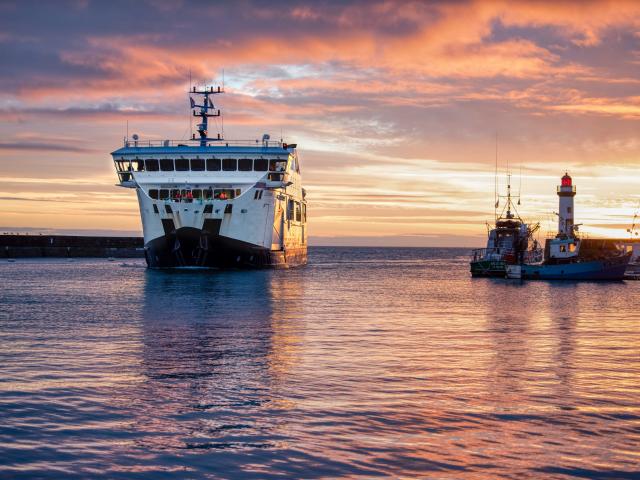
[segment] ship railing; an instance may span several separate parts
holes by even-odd
[[[523,263],[530,264],[534,264],[542,262],[544,255],[544,251],[541,249],[534,250],[530,250],[523,253]]]
[[[483,248],[473,250],[471,256],[472,261],[488,260],[499,261],[506,261],[509,263],[513,263],[517,261],[514,249],[506,248]],[[534,250],[530,250],[523,252],[522,259],[524,263],[540,263],[543,259],[544,252],[541,248]]]
[[[167,147],[191,146],[200,147],[200,139],[188,139],[186,140],[124,140],[124,147],[129,148]],[[207,146],[226,146],[277,147],[284,148],[287,144],[281,141],[243,140],[218,140],[212,139],[207,142]]]
[[[484,248],[476,249],[472,250],[471,257],[472,261],[487,260],[502,260],[506,256],[514,253],[513,249],[503,248],[496,247],[498,248]]]

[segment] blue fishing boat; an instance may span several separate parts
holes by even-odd
[[[547,240],[545,247],[544,258],[540,263],[522,263],[519,269],[513,269],[508,276],[525,279],[566,280],[622,280],[631,257],[631,252],[628,253],[612,244],[606,245],[602,242],[579,238],[577,234],[577,226],[574,222],[573,198],[577,192],[571,178],[566,172],[557,191],[559,198],[559,218],[558,233],[555,238]]]
[[[522,264],[521,269],[521,278],[526,279],[569,280],[622,280],[631,257],[631,253],[620,252],[600,258],[591,258],[580,254],[580,245],[582,241],[576,238],[567,238],[565,239],[552,239],[547,244],[552,252],[563,253],[559,251],[564,246],[567,250],[566,255],[560,256],[553,255],[538,264]],[[574,251],[567,252],[570,245]]]

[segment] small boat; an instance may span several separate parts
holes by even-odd
[[[602,255],[602,259],[580,254],[580,246],[583,241],[576,237],[552,238],[547,243],[547,248],[549,255],[544,261],[538,264],[522,264],[521,269],[521,279],[569,280],[623,280],[627,266],[631,257],[631,253],[625,253],[621,251],[615,253]]]
[[[523,262],[537,262],[542,260],[542,250],[533,236],[540,226],[538,223],[531,225],[526,224],[518,214],[513,201],[511,193],[510,175],[508,175],[507,192],[506,199],[506,203],[500,215],[496,215],[495,228],[488,227],[488,236],[486,248],[473,250],[471,255],[470,270],[472,277],[495,277],[504,278],[510,265],[519,265]]]
[[[574,224],[573,207],[573,200],[576,190],[569,175],[565,173],[557,190],[559,198],[559,219],[558,232],[555,238],[547,240],[545,247],[544,258],[540,263],[524,262],[521,266],[521,279],[566,280],[623,280],[632,254],[611,244],[608,248],[598,242],[579,238],[577,234],[578,226]]]

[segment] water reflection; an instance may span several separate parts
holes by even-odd
[[[0,458],[0,477],[42,478],[54,471],[58,477],[136,477],[175,478],[424,477],[430,474],[446,478],[533,478],[557,475],[621,477],[637,473],[640,318],[635,307],[640,300],[639,283],[615,285],[493,282],[469,279],[467,258],[427,249],[313,249],[309,268],[286,271],[165,273],[111,262],[77,262],[70,264],[7,265],[0,300]]]
[[[298,327],[292,325],[302,286],[280,272],[269,271],[204,273],[198,272],[168,274],[164,272],[147,271],[144,280],[144,305],[142,311],[142,333],[143,349],[141,367],[145,380],[140,386],[138,400],[143,407],[138,418],[138,427],[145,431],[138,446],[194,450],[213,449],[271,448],[284,438],[279,432],[279,422],[268,413],[289,403],[277,392],[280,379],[295,364]]]
[[[548,304],[548,316],[551,328],[551,332],[549,340],[553,346],[553,350],[549,365],[552,366],[555,377],[555,391],[553,397],[558,407],[564,409],[573,408],[573,394],[572,385],[574,365],[576,319],[580,317],[581,309],[578,293],[581,286],[573,282],[563,284],[551,284],[553,289],[546,297]]]
[[[279,382],[287,381],[284,377],[295,365],[299,361],[301,354],[301,344],[303,340],[304,323],[302,321],[305,306],[304,287],[304,270],[295,272],[273,272],[269,279],[270,319],[272,333],[271,346],[268,357],[269,368],[273,377],[278,378]]]

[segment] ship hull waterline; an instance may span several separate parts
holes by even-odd
[[[625,272],[629,261],[629,256],[619,257],[619,258],[604,260],[597,260],[564,264],[526,265],[522,265],[522,279],[533,280],[558,280],[581,281],[620,281],[624,279]]]
[[[271,250],[217,234],[213,234],[196,228],[184,227],[173,232],[151,240],[145,244],[145,257],[148,267],[154,269],[170,269],[199,267],[209,269],[248,269],[285,268],[301,266],[307,264],[307,248],[304,246],[280,250]]]
[[[506,274],[506,263],[501,260],[481,260],[477,261],[470,262],[470,271],[473,278],[486,278],[490,277],[499,278],[504,278]]]

